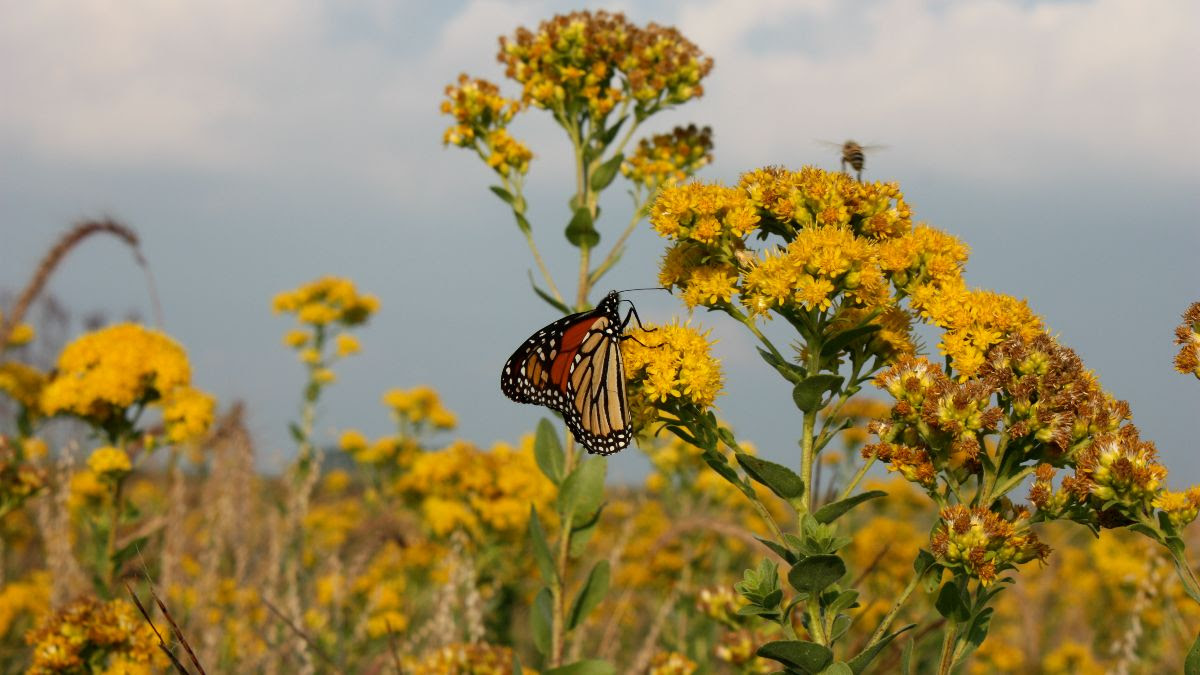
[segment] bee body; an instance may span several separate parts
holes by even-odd
[[[863,147],[853,140],[846,140],[842,146],[842,157],[841,161],[842,171],[846,171],[846,165],[848,164],[855,170],[857,180],[861,181],[861,173],[864,165],[865,155]]]

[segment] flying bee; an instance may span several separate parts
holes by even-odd
[[[861,145],[853,140],[847,140],[843,143],[839,144],[821,140],[822,144],[832,148],[839,148],[841,152],[841,171],[846,172],[847,164],[856,171],[856,180],[861,181],[861,173],[864,166],[865,154],[879,150],[886,149],[886,145]]]

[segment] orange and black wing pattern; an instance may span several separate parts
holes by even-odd
[[[567,426],[580,444],[593,454],[612,454],[626,447],[632,440],[626,397],[624,372],[620,344],[623,327],[619,313],[620,295],[612,291],[591,311],[571,315],[550,324],[527,339],[507,361],[501,374],[501,392],[514,401],[545,406],[562,413]]]

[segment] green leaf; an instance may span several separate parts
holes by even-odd
[[[514,651],[513,655],[512,670],[513,675],[523,675],[523,671],[519,657]]]
[[[851,616],[844,614],[838,614],[835,618],[832,624],[832,628],[829,639],[831,644],[840,639],[848,630],[851,624]]]
[[[878,490],[871,490],[823,506],[814,513],[814,518],[819,522],[825,524],[831,523],[859,504],[874,499],[887,496],[886,492]]]
[[[843,577],[847,571],[845,564],[837,555],[814,555],[806,558],[792,567],[788,574],[788,581],[797,591],[806,592],[815,597],[823,590]]]
[[[853,675],[852,669],[846,664],[842,662],[836,662],[831,664],[821,671],[820,675]]]
[[[628,114],[620,118],[614,125],[604,130],[598,137],[603,146],[607,146],[612,143],[621,128],[628,118]]]
[[[611,158],[600,165],[591,176],[590,182],[593,192],[600,192],[610,185],[617,174],[621,164],[624,160],[624,154],[618,153]]]
[[[745,484],[734,469],[729,464],[724,456],[714,451],[709,450],[705,450],[702,457],[710,467],[729,482],[741,489],[745,489]]]
[[[128,543],[120,549],[114,552],[111,558],[112,565],[114,570],[118,570],[131,558],[139,553],[144,547],[149,538],[148,536],[142,536],[135,539]]]
[[[840,592],[834,600],[828,604],[827,612],[837,612],[845,610],[849,608],[855,604],[860,594],[855,590],[845,590]]]
[[[567,630],[571,630],[579,626],[590,612],[602,601],[608,590],[610,579],[610,568],[607,560],[600,560],[593,568],[575,600],[568,615]]]
[[[972,618],[969,630],[967,632],[967,641],[974,648],[978,648],[986,639],[994,609],[989,607],[984,609]]]
[[[779,661],[788,667],[798,669],[805,673],[818,673],[828,665],[832,660],[833,655],[831,650],[823,645],[806,641],[793,640],[791,641],[776,641],[767,643],[759,647],[756,652],[758,656]]]
[[[530,223],[526,217],[521,213],[517,211],[514,211],[514,217],[519,228],[522,232],[527,234],[531,232],[532,228]]]
[[[791,565],[797,562],[798,558],[795,553],[785,546],[773,541],[761,537],[755,536],[755,538]]]
[[[564,516],[564,521],[578,515],[585,519],[590,519],[602,502],[607,462],[604,456],[585,460],[563,481],[558,498],[558,511]]]
[[[758,351],[765,362],[770,365],[786,379],[796,384],[804,380],[806,373],[805,369],[795,364],[789,362],[762,348],[758,348]]]
[[[543,587],[535,599],[531,615],[531,621],[534,645],[541,654],[548,655],[550,650],[551,642],[551,610],[552,600],[550,590]]]
[[[534,452],[536,461],[543,474],[556,485],[560,485],[563,479],[564,463],[564,451],[554,426],[548,419],[542,417],[537,426],[534,447]]]
[[[836,390],[841,384],[844,379],[842,376],[829,374],[816,374],[808,377],[797,383],[793,391],[793,399],[798,409],[806,413],[814,413],[821,407],[825,393]]]
[[[536,294],[543,300],[559,311],[565,314],[572,313],[569,307],[538,287],[535,281],[531,271],[528,274],[531,286]]]
[[[592,248],[596,246],[600,239],[599,233],[595,230],[593,217],[586,207],[576,208],[571,220],[566,228],[565,233],[567,240],[573,245],[580,248]]]
[[[604,504],[602,504],[590,519],[577,525],[573,525],[568,554],[572,558],[578,558],[583,552],[588,542],[595,531],[597,525],[604,510]]]
[[[513,205],[515,201],[515,197],[507,190],[500,186],[493,185],[488,188],[501,199],[509,205]]]
[[[899,635],[913,628],[917,624],[909,624],[883,637],[877,642],[869,646],[857,655],[849,660],[848,664],[855,675],[862,673],[870,664],[878,654],[884,648]],[[911,658],[911,648],[912,642],[905,647]],[[907,666],[902,666],[902,671],[908,672]]]
[[[1187,653],[1184,664],[1184,669],[1185,675],[1200,675],[1200,635],[1199,635]]]
[[[970,617],[969,609],[966,602],[962,596],[962,592],[956,582],[952,580],[943,585],[935,603],[936,610],[944,617],[952,622],[959,623],[967,621]]]
[[[846,347],[853,342],[861,338],[879,331],[883,327],[877,324],[866,325],[840,332],[832,337],[822,345],[820,356],[824,359],[829,359],[835,356]]]
[[[614,666],[605,661],[593,659],[589,659],[552,669],[543,671],[544,675],[615,675],[616,671]]]
[[[936,564],[936,558],[928,550],[920,549],[917,557],[914,561],[914,571],[918,574],[924,574],[932,565]]]
[[[531,504],[530,509],[529,530],[534,552],[535,561],[544,581],[548,585],[552,585],[557,578],[557,574],[543,528],[535,508]]]
[[[777,495],[786,500],[796,499],[804,495],[805,487],[803,481],[798,475],[785,466],[744,453],[738,452],[735,456],[739,464],[753,480],[768,487]]]
[[[901,671],[903,675],[912,675],[912,658],[915,645],[915,640],[909,640],[905,645],[902,651],[901,660]]]
[[[298,443],[302,443],[306,440],[303,432],[297,424],[293,422],[288,424],[289,431],[293,439]]]

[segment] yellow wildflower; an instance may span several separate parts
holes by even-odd
[[[168,440],[173,443],[181,443],[201,438],[212,424],[216,402],[214,398],[200,390],[189,387],[179,387],[165,398],[163,417]]]
[[[26,641],[32,648],[32,661],[28,672],[41,674],[81,667],[85,657],[89,668],[105,668],[104,672],[160,672],[169,666],[167,659],[158,649],[158,641],[153,630],[129,602],[119,599],[103,603],[89,597],[74,602],[46,618],[37,628],[26,635]]]
[[[712,343],[708,339],[708,332],[702,333],[687,324],[675,324],[656,326],[650,324],[629,333],[634,338],[624,343],[625,371],[629,386],[628,394],[635,428],[643,427],[657,417],[653,408],[668,409],[681,405],[694,406],[702,410],[711,407],[723,384],[720,364],[710,353]]]
[[[31,411],[37,412],[41,392],[47,380],[47,376],[35,368],[19,362],[10,361],[0,363],[0,391],[7,394],[23,407]]]
[[[356,337],[347,333],[340,333],[335,340],[335,345],[336,352],[339,357],[343,357],[360,352],[361,348],[359,341]]]
[[[631,182],[654,190],[661,185],[672,185],[681,182],[712,161],[712,150],[711,128],[698,129],[694,124],[687,127],[676,127],[670,134],[659,134],[640,141],[634,154],[622,164],[621,171]]]
[[[112,480],[120,477],[132,471],[132,465],[128,454],[122,449],[106,446],[98,448],[92,452],[88,460],[88,467],[96,475],[102,479]]]

